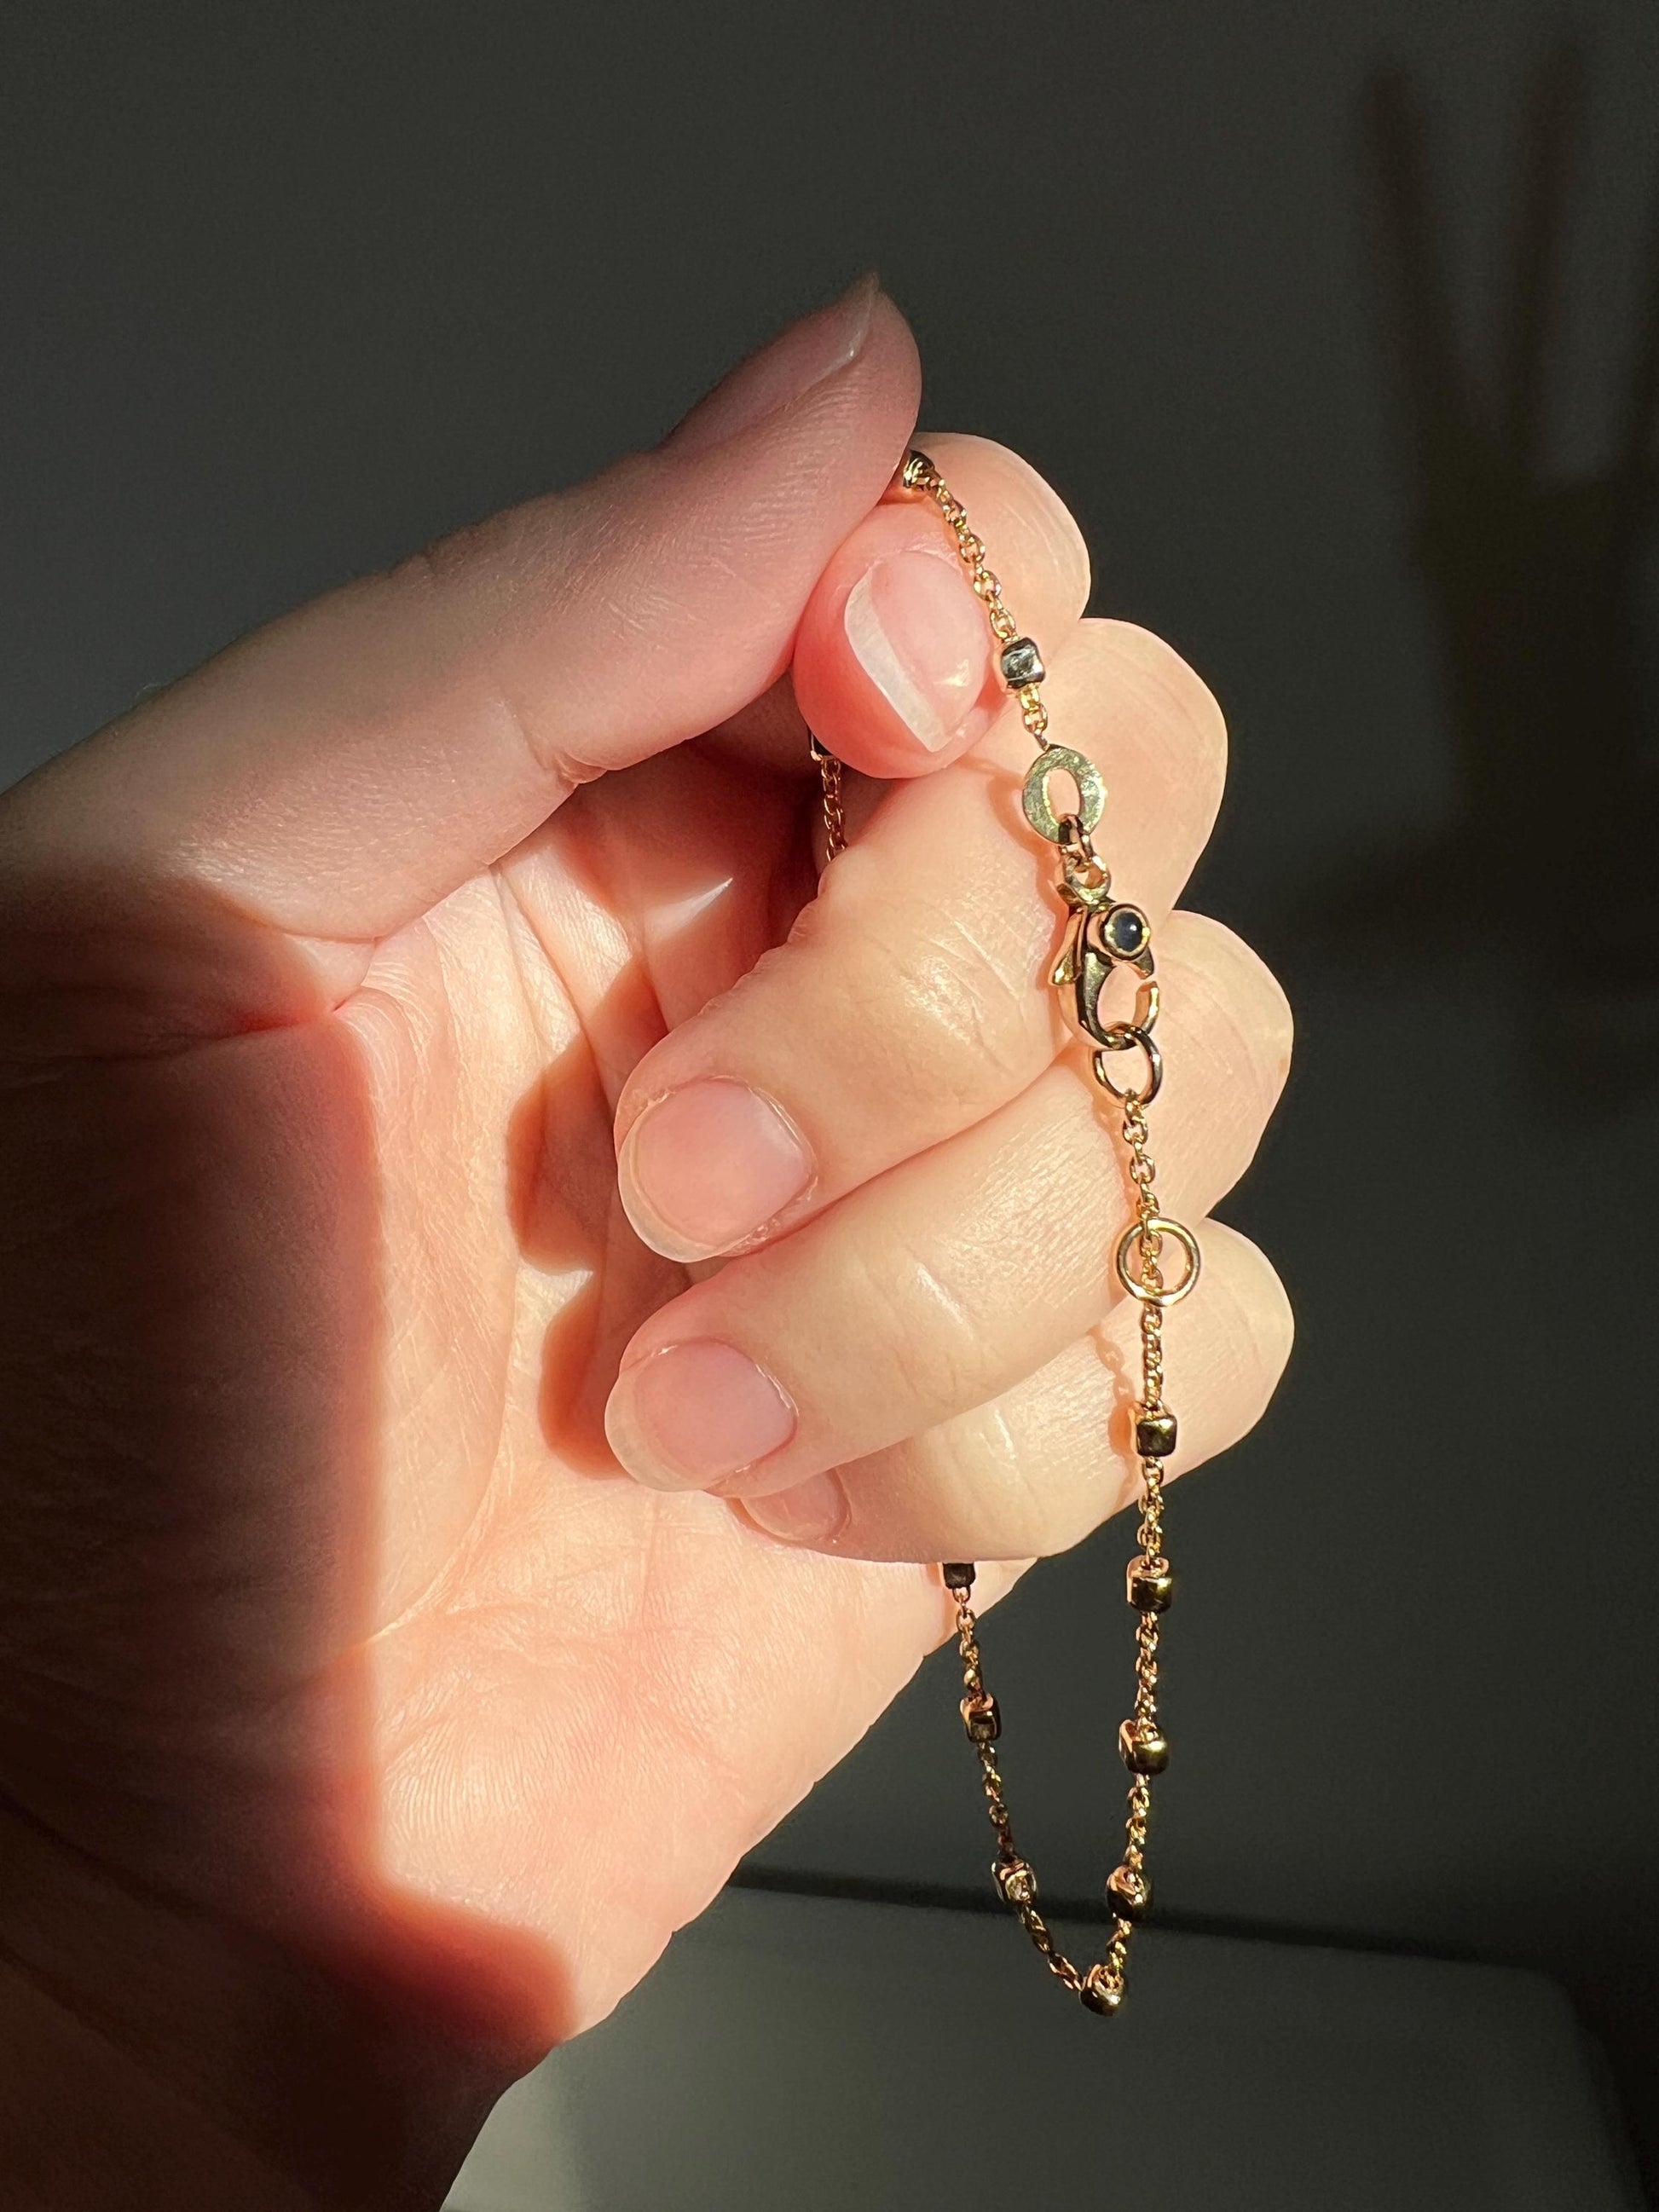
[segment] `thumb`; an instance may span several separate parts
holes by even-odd
[[[19,787],[0,816],[13,879],[109,879],[207,890],[233,913],[303,939],[327,982],[349,976],[352,953],[414,917],[519,842],[580,782],[717,725],[779,677],[811,588],[836,544],[879,498],[913,425],[920,371],[908,325],[870,277],[835,304],[797,323],[730,374],[655,452],[628,459],[584,486],[537,499],[444,541],[388,573],[353,583],[253,635]]]

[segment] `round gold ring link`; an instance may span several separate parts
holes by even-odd
[[[1161,1090],[1164,1074],[1163,1055],[1148,1027],[1138,1022],[1117,1025],[1103,1033],[1102,1048],[1094,1053],[1091,1064],[1093,1074],[1099,1085],[1121,1103],[1136,1103],[1143,1107],[1154,1102]],[[1138,1048],[1145,1057],[1148,1077],[1144,1087],[1119,1086],[1108,1073],[1110,1054]]]
[[[939,1571],[953,1601],[963,1678],[962,1723],[976,1757],[997,1854],[992,1869],[996,1886],[1051,1973],[1091,2012],[1109,2017],[1121,2006],[1131,1938],[1152,1906],[1146,1862],[1153,1782],[1170,1757],[1158,1714],[1160,1623],[1173,1598],[1175,1578],[1163,1546],[1164,1463],[1177,1447],[1177,1420],[1163,1400],[1164,1311],[1188,1296],[1199,1279],[1201,1254],[1193,1232],[1159,1211],[1146,1112],[1162,1088],[1164,1061],[1152,1034],[1160,1008],[1147,921],[1139,908],[1111,901],[1111,872],[1091,843],[1108,798],[1098,769],[1083,753],[1048,740],[1048,716],[1040,692],[1046,673],[1036,641],[1022,635],[966,514],[927,455],[913,449],[893,480],[896,494],[932,500],[948,527],[998,647],[997,668],[1039,750],[1024,781],[1021,804],[1030,829],[1059,850],[1060,896],[1068,915],[1064,947],[1050,981],[1076,993],[1075,1019],[1091,1043],[1093,1078],[1122,1108],[1121,1129],[1136,1212],[1115,1248],[1117,1281],[1139,1305],[1142,1374],[1133,1438],[1140,1471],[1139,1552],[1126,1570],[1126,1598],[1135,1616],[1135,1695],[1117,1740],[1129,1778],[1122,1857],[1103,1888],[1111,1928],[1102,1960],[1080,1968],[1060,1950],[1038,1908],[1036,1873],[1018,1851],[1007,1807],[999,1755],[1001,1711],[985,1682],[972,1595],[976,1571],[970,1562],[945,1562]],[[814,739],[830,857],[845,848],[840,763]],[[1118,964],[1133,967],[1139,979],[1132,1021],[1103,1024],[1097,1002],[1108,975]],[[1119,1086],[1109,1072],[1114,1055],[1135,1049],[1143,1056],[1147,1075],[1141,1087]],[[1161,1262],[1165,1240],[1177,1246],[1186,1263],[1179,1279],[1166,1283]],[[1076,808],[1057,811],[1051,785],[1061,775],[1076,788]]]
[[[1120,1282],[1131,1296],[1146,1304],[1166,1309],[1185,1298],[1196,1285],[1201,1268],[1201,1255],[1194,1232],[1170,1217],[1155,1213],[1131,1224],[1120,1240],[1115,1254],[1115,1268]],[[1176,1284],[1170,1285],[1154,1277],[1156,1263],[1145,1256],[1149,1242],[1167,1237],[1181,1247],[1188,1260],[1185,1273]],[[1142,1273],[1135,1276],[1129,1262],[1137,1243],[1143,1250]]]

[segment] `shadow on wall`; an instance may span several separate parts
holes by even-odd
[[[1573,1068],[1576,1101],[1613,1109],[1659,1080],[1659,908],[1651,887],[1659,830],[1659,733],[1651,600],[1658,578],[1659,194],[1646,258],[1647,289],[1620,392],[1610,459],[1592,475],[1552,475],[1544,457],[1574,168],[1583,135],[1584,58],[1577,46],[1561,45],[1536,71],[1523,124],[1495,356],[1484,372],[1464,358],[1457,338],[1421,100],[1409,76],[1392,68],[1372,77],[1364,103],[1367,198],[1388,338],[1407,436],[1414,564],[1431,601],[1455,750],[1451,821],[1428,844],[1352,854],[1304,919],[1349,957],[1416,962],[1437,941],[1496,947],[1527,995],[1522,1040],[1552,1085]]]

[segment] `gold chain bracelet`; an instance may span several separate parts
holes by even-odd
[[[1098,769],[1081,753],[1048,741],[1048,715],[1040,693],[1046,674],[1036,642],[1022,635],[964,512],[927,456],[912,450],[895,478],[895,491],[933,501],[948,526],[999,647],[998,668],[1039,751],[1026,776],[1022,799],[1026,821],[1060,851],[1059,894],[1067,915],[1063,946],[1048,980],[1070,994],[1076,1024],[1092,1045],[1092,1078],[1120,1108],[1135,1213],[1115,1250],[1115,1277],[1140,1308],[1141,1389],[1132,1425],[1140,1480],[1139,1552],[1127,1568],[1127,1597],[1137,1620],[1133,1710],[1118,1730],[1118,1751],[1130,1775],[1123,1856],[1104,1884],[1113,1927],[1103,1960],[1081,1969],[1061,1952],[1037,1906],[1036,1875],[1016,1847],[996,1748],[1001,1730],[998,1702],[985,1686],[972,1596],[974,1565],[946,1562],[939,1571],[954,1602],[965,1692],[959,1710],[977,1760],[998,1852],[992,1869],[995,1884],[1054,1975],[1092,2012],[1109,2016],[1122,2002],[1128,1945],[1152,1908],[1152,1887],[1146,1863],[1153,1778],[1167,1766],[1170,1751],[1158,1714],[1160,1620],[1173,1597],[1174,1577],[1164,1548],[1164,1462],[1176,1447],[1176,1421],[1164,1399],[1164,1311],[1191,1291],[1200,1274],[1200,1247],[1190,1231],[1159,1211],[1146,1111],[1162,1087],[1163,1061],[1154,1036],[1159,1005],[1148,920],[1137,906],[1112,900],[1110,872],[1091,842],[1107,798]],[[841,762],[814,738],[811,748],[821,771],[829,856],[846,846]],[[1115,966],[1128,966],[1140,979],[1132,1021],[1103,1022],[1098,1000]],[[1144,1072],[1137,1086],[1113,1082],[1113,1055],[1138,1052]],[[1074,810],[1056,813],[1050,787],[1056,775],[1069,777],[1077,793]],[[1176,1280],[1166,1284],[1160,1264],[1166,1239],[1180,1248],[1184,1261]]]

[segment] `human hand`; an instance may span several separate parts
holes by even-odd
[[[420,2202],[507,2078],[613,2004],[742,1855],[868,1727],[949,1621],[930,1559],[1023,1559],[1074,1540],[1124,1498],[1127,1318],[1106,1292],[1126,1184],[1045,978],[1058,924],[1044,861],[1018,821],[1024,732],[996,722],[985,626],[935,516],[877,503],[914,419],[915,357],[897,313],[863,289],[745,364],[659,451],[489,523],[264,630],[20,788],[0,810],[8,971],[0,990],[0,1400],[11,1465],[0,1557],[7,1670],[0,1718],[13,1905],[1,1930],[37,2041],[73,2022],[191,2103],[253,2202]],[[1049,662],[1055,729],[1103,763],[1119,884],[1158,920],[1170,1069],[1158,1131],[1168,1202],[1196,1219],[1243,1168],[1283,1079],[1289,1025],[1277,987],[1225,930],[1167,910],[1206,836],[1221,784],[1222,728],[1208,695],[1165,647],[1120,624],[1083,624],[1085,555],[1054,495],[999,448],[930,440]],[[1209,1224],[1204,1292],[1171,1322],[1187,1467],[1256,1417],[1288,1346],[1283,1294],[1250,1246]],[[785,668],[824,741],[894,788],[856,785],[857,841],[814,901],[816,790]],[[383,2119],[367,2165],[350,2139],[370,2099]]]

